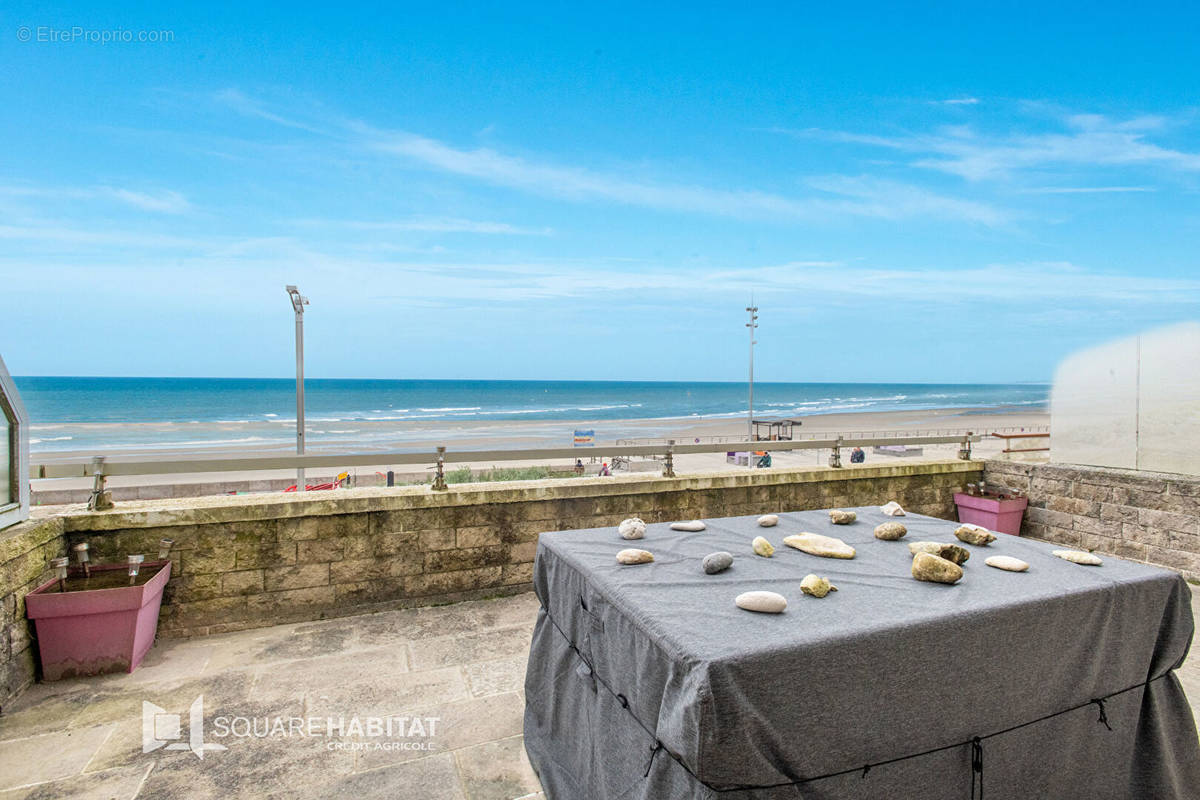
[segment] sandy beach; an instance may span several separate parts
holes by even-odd
[[[717,443],[745,440],[745,419],[700,420],[687,418],[591,421],[531,420],[448,424],[444,422],[379,422],[363,446],[342,442],[335,447],[310,442],[307,452],[434,452],[439,444],[453,451],[570,447],[575,429],[594,429],[597,444],[657,444],[673,438],[679,443]],[[824,439],[839,435],[849,438],[872,436],[934,436],[1048,430],[1049,416],[1047,410],[1025,406],[1008,408],[959,408],[823,414],[803,417],[794,439]],[[295,479],[294,471],[273,471],[206,473],[110,478],[108,484],[116,499],[241,491],[279,491]],[[132,448],[106,453],[76,451],[32,452],[33,465],[80,461],[99,455],[167,460],[184,457],[235,457],[292,452],[290,448],[230,444],[219,448]],[[90,478],[33,480],[35,501],[45,504],[78,502],[91,487]],[[428,482],[433,468],[393,467],[383,459],[378,465],[348,469],[356,485],[379,485],[388,469],[394,469],[396,483]],[[679,455],[674,459],[677,473],[746,468],[727,462],[723,452]],[[829,450],[774,451],[773,468],[817,466],[827,463]],[[453,464],[450,469],[546,466],[563,470],[573,463],[569,461],[517,460],[497,464],[471,461]],[[956,445],[924,445],[921,454],[904,459],[940,459],[955,456]],[[974,448],[980,456],[997,455],[1005,446],[1001,439],[988,436]],[[659,469],[657,460],[635,459],[628,467],[635,472]],[[309,483],[325,481],[340,470],[309,470]],[[601,467],[583,447],[577,449],[591,474]],[[139,434],[152,442],[156,424],[142,424]],[[868,462],[898,457],[868,453]]]

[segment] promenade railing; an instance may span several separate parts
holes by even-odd
[[[661,443],[632,445],[625,444],[535,449],[477,450],[453,450],[440,446],[433,451],[403,452],[331,452],[325,453],[173,458],[161,459],[142,456],[105,456],[32,464],[29,477],[36,479],[91,477],[94,481],[90,506],[96,508],[111,507],[111,500],[105,501],[105,480],[110,477],[253,471],[360,467],[386,465],[432,465],[435,470],[431,489],[445,491],[444,465],[450,463],[558,460],[599,457],[613,459],[639,457],[661,458],[663,476],[674,477],[674,456],[697,453],[817,450],[830,450],[829,465],[834,468],[842,467],[842,450],[847,448],[923,444],[958,444],[958,458],[970,459],[971,445],[983,439],[980,434],[967,431],[959,435],[837,437],[786,441],[734,441],[718,443],[682,443],[668,438]]]
[[[1031,425],[984,428],[968,430],[963,428],[930,428],[901,431],[891,430],[874,430],[846,431],[836,434],[848,439],[876,437],[904,438],[904,443],[913,444],[912,438],[944,436],[962,437],[967,434],[985,436],[1000,434],[1020,434],[1025,433],[1048,435],[1050,430],[1049,425]],[[615,440],[617,445],[664,445],[670,440],[665,437],[635,437]],[[743,437],[735,436],[707,436],[693,437],[690,441],[697,443],[725,444],[743,441]],[[832,435],[828,432],[795,433],[792,441],[803,441],[826,440]],[[686,441],[678,438],[675,441]],[[773,445],[778,442],[768,442]]]

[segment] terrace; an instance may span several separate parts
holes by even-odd
[[[105,511],[74,505],[34,509],[32,518],[0,531],[0,703],[0,798],[75,797],[316,797],[529,798],[542,794],[523,749],[524,672],[538,603],[530,590],[538,536],[543,531],[612,527],[633,514],[653,522],[755,515],[771,511],[867,506],[894,499],[913,513],[954,520],[954,494],[970,483],[1007,487],[1029,499],[1021,535],[1173,569],[1200,585],[1200,477],[1171,450],[1156,451],[1148,434],[1133,448],[1134,464],[1088,461],[1069,447],[1090,446],[1096,435],[1064,426],[1066,463],[1022,463],[1000,458],[980,460],[958,435],[927,443],[960,450],[953,458],[674,474],[671,458],[724,450],[724,445],[624,445],[632,455],[664,455],[655,473],[505,483],[375,487],[295,494],[124,499]],[[51,562],[86,540],[97,562],[122,562],[127,554],[154,552],[163,539],[170,539],[172,569],[159,620],[159,641],[134,673],[42,683],[24,603],[28,592],[52,576]],[[137,475],[156,467],[132,461],[69,466],[101,491],[106,476]],[[1200,663],[1193,658],[1178,671],[1196,716],[1200,696]],[[804,453],[831,443],[796,440],[778,443],[781,452]],[[303,466],[321,468],[325,456],[306,456]],[[1200,613],[1197,589],[1192,588],[1192,613]],[[446,463],[464,463],[469,456],[455,453]],[[272,459],[253,468],[285,467]]]
[[[159,643],[137,673],[36,685],[6,710],[0,728],[0,796],[9,799],[96,797],[130,798],[419,797],[429,800],[506,800],[543,797],[525,755],[521,736],[525,661],[537,608],[536,598],[529,592],[505,598],[363,615]],[[429,750],[329,750],[344,740],[326,737],[212,737],[217,717],[394,716],[436,718],[434,734],[406,738]],[[142,702],[149,702],[178,714],[202,694],[207,740],[229,746],[202,759],[185,750],[142,753]],[[1200,661],[1192,659],[1177,672],[1200,719]],[[1200,591],[1192,589],[1193,613],[1200,618]],[[349,737],[345,741],[370,741],[368,737]]]
[[[537,608],[536,598],[528,592],[507,598],[380,613],[160,642],[136,673],[35,685],[5,710],[0,726],[0,797],[111,797],[115,798],[412,797],[452,800],[540,797],[540,787],[525,757],[521,739],[525,661]],[[384,739],[426,749],[396,750],[329,749],[375,740],[346,731],[346,736],[217,737],[217,717],[252,717],[265,730],[264,718],[319,717],[325,735],[325,718],[420,717],[425,734]],[[143,701],[173,713],[183,712],[202,695],[207,741],[229,747],[200,758],[188,750],[143,752]]]
[[[897,499],[911,511],[952,519],[952,493],[973,480],[1017,487],[1031,496],[1023,534],[1174,567],[1194,581],[1200,577],[1200,556],[1188,549],[1200,533],[1195,505],[1200,479],[1123,470],[954,460],[935,462],[661,477],[461,485],[439,493],[424,487],[356,489],[338,492],[122,502],[106,513],[71,507],[43,511],[0,534],[5,618],[4,704],[0,724],[0,797],[171,797],[322,797],[523,798],[540,796],[540,786],[525,757],[522,736],[525,661],[538,605],[529,585],[536,535],[545,530],[614,525],[632,512],[654,521],[750,514],[765,508],[821,508]],[[90,540],[98,560],[115,560],[124,552],[150,552],[164,534],[175,538],[172,574],[160,619],[160,639],[135,673],[36,684],[35,648],[23,612],[23,594],[49,575],[48,561],[79,541]],[[143,750],[143,702],[180,721],[187,742],[190,707],[200,696],[207,744],[223,744],[228,751]],[[388,749],[354,749],[375,743],[367,730],[329,736],[325,720],[392,716],[435,719]],[[220,717],[227,733],[262,730],[277,717],[317,718],[319,736],[216,736]],[[1179,672],[1196,714],[1200,688],[1200,662],[1192,659]],[[1193,588],[1193,611],[1200,614],[1200,600]]]

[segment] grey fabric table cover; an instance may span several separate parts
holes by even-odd
[[[1053,557],[1053,545],[1002,534],[988,547],[961,545],[971,552],[961,583],[950,586],[913,580],[909,541],[952,541],[956,523],[915,515],[900,518],[910,533],[898,542],[875,540],[872,529],[890,518],[868,506],[851,526],[831,525],[826,511],[785,512],[775,528],[759,528],[753,516],[706,521],[708,530],[689,534],[651,523],[642,541],[624,541],[613,528],[546,533],[540,537],[533,582],[542,605],[532,642],[526,680],[525,745],[550,800],[706,798],[962,798],[972,796],[972,747],[966,743],[1131,687],[1103,704],[1110,730],[1098,721],[1101,706],[1089,705],[983,741],[983,787],[988,798],[1200,798],[1200,748],[1187,700],[1173,671],[1187,655],[1193,632],[1189,586],[1173,572],[1105,556],[1103,567],[1081,566]],[[783,536],[805,530],[839,537],[858,549],[853,560],[819,558],[782,545]],[[734,607],[735,595],[754,588],[776,591],[790,602],[783,615],[756,614]],[[808,572],[827,576],[840,590],[821,600],[802,595],[798,584]],[[705,575],[699,563],[704,555],[723,549],[735,555],[734,565],[723,574]],[[626,546],[647,549],[656,556],[652,565],[618,566],[614,555]],[[1014,555],[1032,565],[1027,573],[1006,572],[984,565],[987,555]],[[777,547],[770,560],[752,554],[750,541],[761,533]],[[752,788],[799,780],[846,770],[853,773],[780,788]],[[949,745],[940,752],[862,770],[862,766]],[[662,750],[651,759],[656,739],[696,776]],[[596,680],[627,698],[628,710]],[[656,734],[651,737],[630,716],[631,712]]]

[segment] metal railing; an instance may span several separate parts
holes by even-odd
[[[738,451],[787,451],[903,444],[959,444],[969,449],[969,444],[979,442],[983,437],[970,431],[959,435],[913,437],[896,435],[863,438],[842,436],[824,439],[767,442],[742,440],[725,443],[680,443],[676,440],[666,440],[661,444],[628,445],[618,444],[579,448],[570,447],[538,449],[462,450],[451,451],[444,447],[422,452],[343,452],[232,457],[197,457],[181,459],[157,459],[142,457],[96,457],[30,465],[31,479],[160,475],[190,473],[370,466],[560,459],[600,456],[657,456]]]
[[[793,441],[681,444],[667,439],[664,445],[601,445],[596,447],[507,450],[462,450],[450,452],[446,447],[437,447],[435,452],[338,453],[233,457],[207,457],[163,460],[140,457],[103,457],[31,465],[30,477],[37,479],[93,477],[93,487],[88,506],[93,509],[112,508],[112,499],[104,486],[108,477],[249,471],[412,464],[432,465],[436,471],[431,487],[435,491],[447,490],[444,469],[445,463],[498,462],[520,460],[571,460],[583,457],[606,456],[614,459],[646,456],[662,458],[662,475],[673,478],[675,455],[738,451],[749,452],[768,449],[772,452],[830,449],[829,466],[841,468],[841,450],[845,448],[901,444],[957,444],[959,459],[970,460],[971,444],[981,440],[982,436],[967,431],[962,436],[929,436],[844,437]]]
[[[1049,438],[1050,433],[1008,433],[992,432],[991,436],[1003,440],[1004,448],[1001,452],[1004,454],[1036,452],[1043,452],[1051,450],[1049,446],[1043,447],[1016,448],[1012,447],[1012,439],[1032,439]]]
[[[903,439],[896,444],[904,443],[913,444],[912,438],[949,436],[961,438],[966,435],[976,435],[983,436],[1012,433],[1028,433],[1040,435],[1049,435],[1049,425],[1033,425],[1029,426],[1010,426],[970,430],[961,428],[919,429],[902,431],[890,430],[865,430],[836,433],[847,440],[872,437]],[[671,439],[663,437],[636,437],[615,440],[618,446],[665,446]],[[743,436],[710,436],[693,437],[703,444],[726,444],[735,443],[746,444]],[[832,435],[828,432],[813,432],[811,433],[798,433],[792,441],[806,441],[827,440]],[[761,440],[753,443],[760,449],[765,445],[775,446],[784,442]]]

